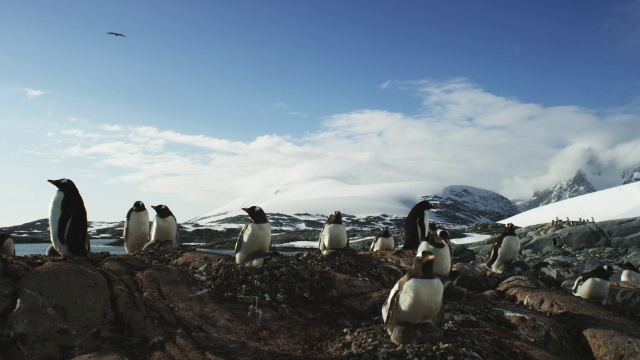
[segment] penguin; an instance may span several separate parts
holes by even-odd
[[[61,256],[52,260],[63,260],[70,257],[87,257],[90,250],[90,244],[88,234],[88,229],[87,214],[82,197],[73,181],[65,178],[56,180],[47,180],[58,189],[51,200],[49,221],[51,241],[55,249]]]
[[[319,238],[319,242],[318,246],[323,255],[327,256],[331,256],[343,253],[356,253],[355,249],[350,248],[346,228],[342,222],[342,213],[337,210],[329,216],[322,229]]]
[[[431,323],[436,326],[440,325],[444,317],[443,297],[444,293],[444,285],[436,276],[433,271],[434,262],[436,257],[428,251],[424,251],[418,257],[414,258],[411,269],[400,279],[396,282],[382,308],[382,316],[384,323],[384,328],[391,337],[393,342],[411,343],[410,339],[398,339],[398,335],[395,329],[398,325],[402,325],[402,329],[409,324]]]
[[[0,254],[4,255],[15,256],[16,252],[15,251],[15,244],[10,234],[6,233],[2,232],[4,233],[0,233]]]
[[[61,256],[56,250],[54,246],[52,245],[50,245],[47,249],[45,253],[45,255],[51,258],[56,258]]]
[[[435,223],[429,223],[429,232],[418,248],[416,256],[419,256],[424,251],[429,251],[435,255],[434,270],[433,270],[436,275],[440,277],[447,277],[451,271],[452,265],[452,250],[449,241],[449,235],[447,231],[443,229],[437,229]]]
[[[636,267],[631,263],[627,261],[615,265],[623,269],[621,276],[621,281],[639,282],[640,284],[640,273]]]
[[[150,225],[149,224],[149,216],[148,211],[142,201],[136,201],[129,210],[126,216],[123,233],[124,245],[126,253],[131,253],[138,250],[141,250],[149,240]]]
[[[427,227],[429,223],[429,209],[436,209],[429,201],[423,200],[416,204],[410,211],[405,221],[404,230],[404,243],[402,249],[405,250],[413,250],[417,249],[421,241],[427,234]]]
[[[173,247],[178,247],[180,243],[179,238],[178,225],[175,217],[169,208],[165,205],[152,205],[151,207],[156,211],[156,215],[153,220],[150,232],[150,242],[159,242],[171,240],[176,245]]]
[[[386,227],[382,227],[380,231],[371,245],[370,251],[385,251],[394,249],[394,240],[393,236],[389,233],[389,228],[385,226]]]
[[[489,261],[485,265],[494,272],[501,273],[504,271],[504,266],[514,261],[519,252],[520,246],[520,240],[515,233],[515,228],[512,223],[508,223],[503,233],[497,239],[491,250]]]
[[[609,287],[609,279],[613,274],[617,274],[619,272],[615,270],[609,265],[602,265],[587,272],[581,274],[576,280],[572,289],[572,293],[577,296],[587,299],[592,299],[603,304],[606,300]]]
[[[260,266],[264,264],[266,258],[270,258],[271,246],[271,227],[264,211],[260,206],[252,206],[248,208],[241,208],[251,217],[241,230],[236,243],[235,250],[235,259],[237,264],[253,266]]]

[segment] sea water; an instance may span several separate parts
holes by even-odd
[[[45,255],[47,248],[52,244],[49,242],[45,243],[33,243],[23,244],[21,243],[15,244],[16,250],[16,256],[22,256],[34,254],[41,255]],[[92,239],[91,242],[91,252],[108,252],[112,254],[126,254],[124,246],[110,246],[105,244],[112,243],[116,239]]]

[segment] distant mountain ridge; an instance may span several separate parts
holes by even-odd
[[[333,210],[341,210],[344,215],[345,224],[352,230],[365,230],[381,226],[402,227],[405,217],[413,206],[418,202],[425,199],[433,202],[437,209],[432,210],[431,220],[446,228],[462,227],[477,222],[494,222],[519,213],[518,209],[505,197],[495,192],[469,186],[457,185],[446,187],[441,194],[417,195],[415,187],[400,183],[368,188],[332,184],[334,191],[328,198],[296,198],[294,203],[290,198],[278,198],[282,192],[275,191],[261,202],[274,229],[283,230],[319,229]],[[241,200],[186,222],[183,226],[196,228],[200,227],[211,228],[218,230],[237,227],[247,221],[247,216],[241,210],[241,206],[247,206],[250,202]],[[305,194],[289,187],[288,191],[300,196]],[[322,213],[313,210],[323,208],[332,209]],[[307,194],[315,194],[315,191],[307,191]],[[331,205],[322,204],[328,201]]]
[[[541,191],[536,191],[530,200],[520,203],[519,207],[522,211],[526,211],[535,208],[563,200],[590,193],[597,191],[592,184],[591,184],[582,170],[578,170],[573,178],[567,181],[561,182],[548,189]]]

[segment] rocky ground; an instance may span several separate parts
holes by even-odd
[[[0,257],[0,359],[204,359],[208,358],[253,359],[259,358],[363,359],[640,359],[640,285],[623,282],[612,282],[608,302],[604,305],[572,296],[569,291],[570,280],[585,268],[603,262],[613,263],[625,259],[640,265],[640,221],[636,219],[592,228],[556,229],[543,225],[518,232],[524,242],[520,266],[505,274],[491,274],[483,266],[490,243],[455,247],[455,266],[462,274],[455,291],[447,294],[442,340],[432,344],[396,346],[382,330],[380,309],[394,283],[406,270],[415,254],[408,252],[360,252],[356,256],[327,259],[315,250],[290,256],[277,254],[264,266],[256,268],[235,265],[231,256],[199,252],[188,246],[165,252],[140,252],[130,255],[91,254],[90,259],[53,262],[44,256]],[[555,272],[545,273],[525,269],[550,258],[561,258],[550,262]],[[554,238],[561,240],[563,248],[549,246]]]

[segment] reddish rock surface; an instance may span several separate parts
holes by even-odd
[[[484,269],[467,264],[456,266],[463,274],[456,293],[447,296],[443,336],[438,344],[395,346],[382,329],[380,309],[394,283],[405,272],[414,255],[407,252],[361,253],[356,256],[327,259],[315,252],[286,256],[276,254],[265,266],[254,268],[236,265],[232,257],[200,252],[185,247],[164,252],[153,251],[128,255],[91,254],[88,260],[50,262],[43,256],[0,257],[0,356],[1,360],[24,359],[259,359],[275,358],[300,359],[587,359],[639,358],[638,321],[620,315],[613,306],[605,307],[568,294],[552,279],[541,274],[528,273],[518,276],[488,274]]]

